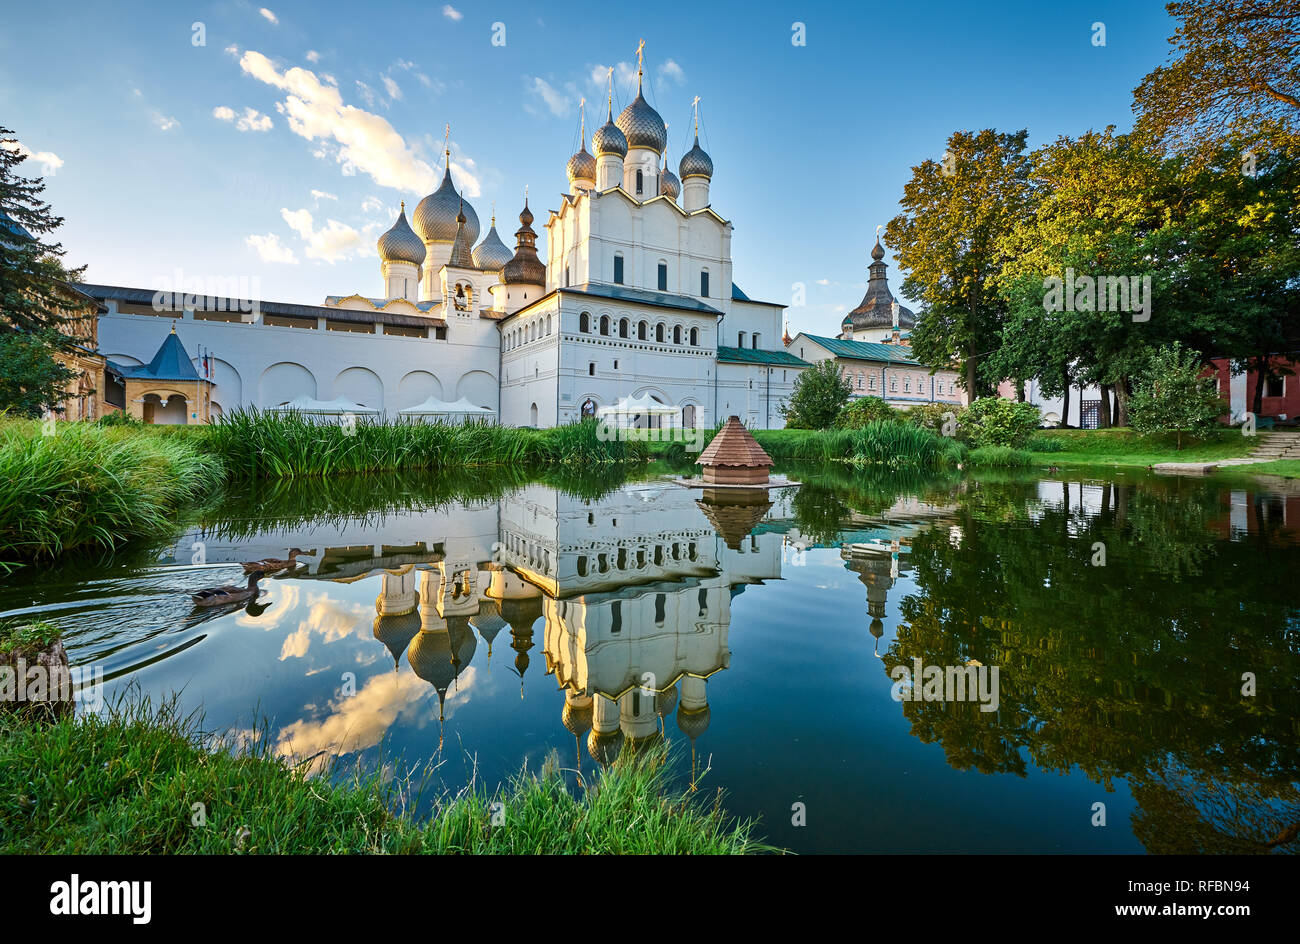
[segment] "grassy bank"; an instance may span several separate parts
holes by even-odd
[[[552,762],[536,775],[523,773],[495,794],[475,790],[435,803],[433,815],[423,819],[397,812],[413,785],[360,776],[339,782],[307,776],[304,765],[289,767],[260,745],[237,755],[204,740],[193,717],[182,718],[170,703],[157,708],[140,701],[111,709],[107,715],[34,726],[0,712],[0,852],[56,854],[258,854],[405,853],[456,854],[733,854],[766,851],[753,837],[753,823],[730,821],[716,800],[708,804],[671,788],[663,749],[617,764],[579,797],[570,794]],[[504,820],[493,826],[493,802],[501,803]]]
[[[895,470],[917,470],[952,466],[961,461],[964,449],[957,442],[920,427],[894,422],[874,422],[857,429],[801,430],[754,430],[755,439],[775,461],[842,463],[858,467],[873,467]]]
[[[1246,456],[1260,443],[1260,439],[1243,436],[1238,429],[1217,430],[1203,438],[1182,437],[1183,449],[1177,449],[1177,438],[1173,433],[1141,436],[1129,429],[1103,430],[1044,430],[1033,435],[1027,445],[1030,450],[1040,454],[1043,461],[1058,465],[1142,467],[1164,462],[1205,462]]]
[[[18,562],[83,550],[110,550],[134,538],[162,536],[171,530],[178,510],[212,493],[223,479],[221,464],[185,437],[145,434],[127,427],[109,428],[85,424],[59,424],[54,433],[45,436],[38,422],[4,421],[0,423],[0,569],[8,570]]]

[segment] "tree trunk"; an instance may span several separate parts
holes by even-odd
[[[1099,385],[1100,405],[1098,416],[1098,428],[1107,429],[1111,427],[1111,412],[1110,389],[1108,385]]]
[[[1252,400],[1251,411],[1258,420],[1262,408],[1262,399],[1265,383],[1268,360],[1267,355],[1254,358],[1256,378],[1256,384]],[[1249,381],[1249,371],[1246,379]]]
[[[1128,427],[1128,411],[1127,404],[1130,393],[1129,386],[1129,379],[1125,376],[1115,387],[1116,409],[1116,426]]]
[[[977,396],[975,384],[976,378],[976,358],[973,354],[967,357],[965,365],[965,382],[969,401],[973,403]]]
[[[1067,366],[1064,372],[1065,382],[1063,398],[1063,403],[1061,427],[1069,427],[1069,421],[1071,385],[1071,380]]]

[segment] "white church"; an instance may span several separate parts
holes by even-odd
[[[611,90],[605,123],[588,139],[583,119],[582,146],[567,162],[568,190],[547,216],[545,256],[539,255],[533,214],[526,197],[511,251],[497,233],[495,216],[485,236],[475,209],[455,187],[447,149],[442,184],[418,203],[408,223],[404,203],[392,227],[378,239],[382,294],[330,295],[319,306],[164,293],[102,284],[80,287],[103,305],[98,324],[99,348],[113,369],[132,380],[128,411],[154,422],[202,423],[238,407],[266,409],[325,402],[385,417],[471,410],[506,425],[547,427],[564,424],[631,402],[648,405],[654,424],[709,427],[735,413],[751,428],[778,428],[796,378],[809,364],[784,349],[782,304],[751,300],[732,282],[731,222],[710,204],[713,162],[696,137],[673,171],[668,166],[666,124],[642,94],[640,67],[635,99],[615,117]],[[162,356],[171,325],[194,374],[175,356]],[[161,362],[180,363],[184,377],[162,376]]]

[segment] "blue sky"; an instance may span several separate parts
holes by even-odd
[[[603,115],[605,68],[616,67],[615,111],[635,93],[630,77],[638,39],[646,39],[647,96],[668,122],[672,167],[690,143],[691,98],[701,96],[704,145],[715,161],[712,205],[733,223],[734,278],[750,296],[789,304],[796,281],[807,286],[806,305],[788,310],[791,330],[830,334],[861,297],[875,228],[893,216],[912,165],[942,153],[946,136],[955,129],[1029,129],[1031,145],[1110,124],[1131,127],[1130,92],[1145,73],[1165,60],[1173,24],[1159,1],[1021,2],[650,4],[602,15],[597,4],[429,2],[234,2],[28,4],[9,10],[0,42],[0,120],[50,173],[46,196],[67,220],[60,234],[73,265],[87,263],[89,281],[154,288],[173,278],[256,277],[264,299],[318,304],[327,294],[381,293],[374,243],[404,198],[410,210],[440,174],[444,124],[452,126],[453,172],[486,225],[495,200],[502,237],[511,247],[525,185],[540,221],[567,187],[564,164],[578,144],[577,101],[586,95],[596,116]],[[791,44],[795,22],[805,23],[806,46]],[[505,46],[492,45],[493,23],[505,24]],[[1092,44],[1095,22],[1105,23],[1106,46]],[[205,45],[195,45],[194,23],[202,23]]]

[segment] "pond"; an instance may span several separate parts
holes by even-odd
[[[654,477],[612,484],[358,478],[326,484],[258,485],[208,511],[166,547],[104,563],[26,572],[0,586],[0,611],[40,615],[61,628],[73,664],[103,669],[109,699],[131,688],[203,711],[207,728],[270,738],[285,755],[404,770],[430,765],[426,795],[476,782],[489,788],[556,751],[562,765],[588,778],[618,755],[667,738],[680,781],[710,796],[720,788],[733,815],[760,817],[768,841],[798,852],[1261,852],[1269,838],[1299,818],[1300,497],[1222,481],[1060,473],[913,480],[787,469],[802,484],[751,499],[684,488]],[[242,582],[238,561],[285,556],[290,546],[306,550],[302,566],[266,579],[257,603],[195,610],[189,594],[208,585]]]

